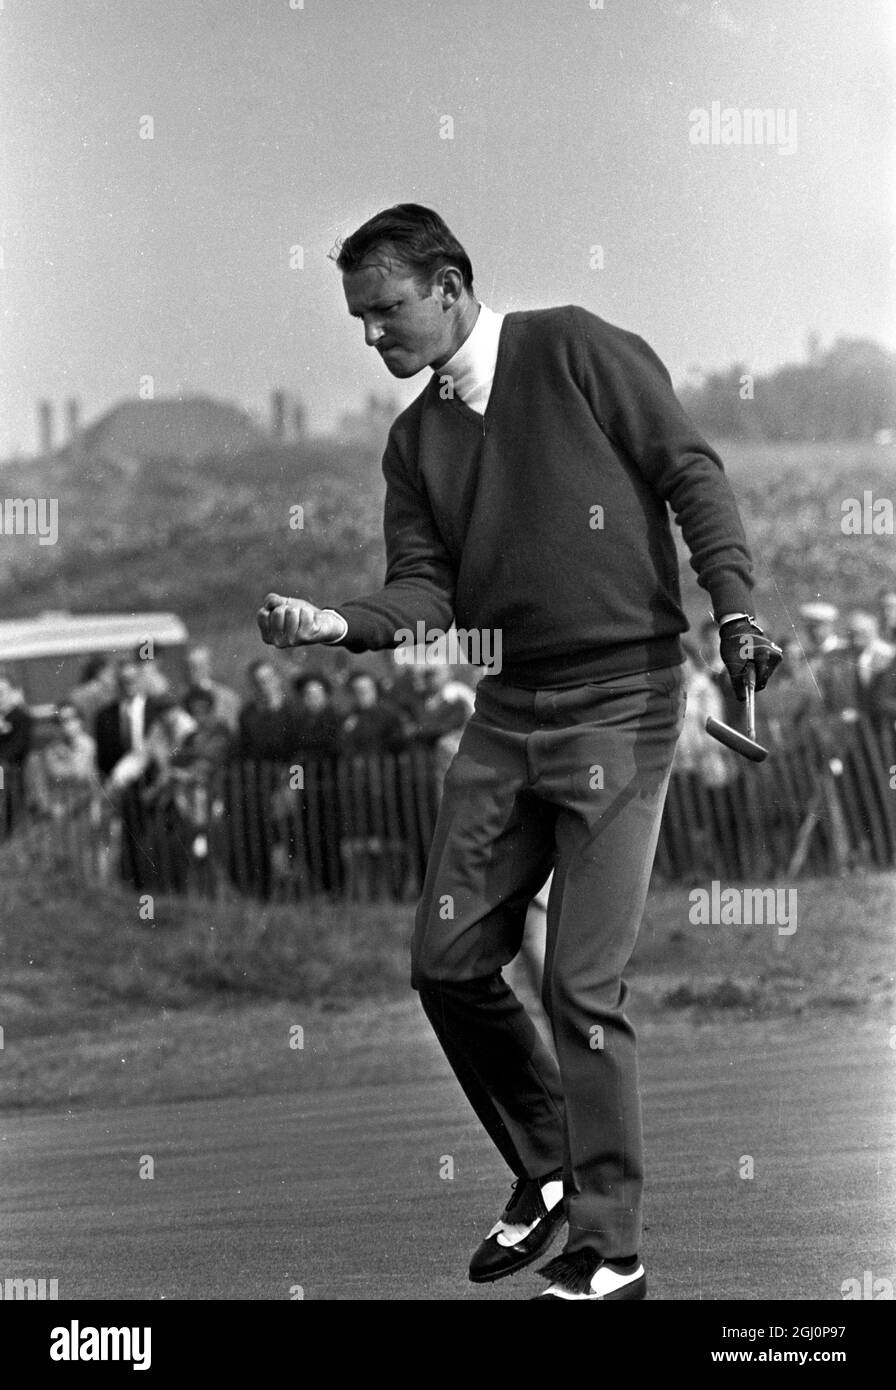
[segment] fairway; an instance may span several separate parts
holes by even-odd
[[[364,1085],[314,1084],[290,1093],[48,1115],[8,1116],[0,1124],[3,1244],[0,1277],[58,1278],[59,1299],[467,1300],[527,1298],[543,1286],[531,1270],[492,1286],[472,1287],[465,1278],[468,1258],[507,1197],[508,1180],[410,1001],[392,1079]],[[649,1024],[642,1033],[642,1079],[648,1161],[645,1259],[649,1298],[669,1300],[840,1300],[845,1280],[894,1279],[894,1064],[886,1023],[832,1012],[827,1019],[689,1024],[676,1019]],[[138,1176],[147,1156],[153,1158],[153,1178]],[[379,1076],[393,1069],[381,1055]]]

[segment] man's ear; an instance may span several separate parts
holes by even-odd
[[[452,308],[459,300],[463,291],[463,276],[458,268],[449,265],[442,268],[434,281],[433,290],[441,300],[443,309]]]

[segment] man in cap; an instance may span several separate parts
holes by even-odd
[[[806,631],[805,654],[811,664],[820,663],[833,652],[841,650],[845,643],[836,635],[835,627],[839,614],[837,608],[832,604],[819,600],[803,604],[798,611]]]

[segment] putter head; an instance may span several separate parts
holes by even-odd
[[[762,762],[768,757],[768,750],[758,743],[736,730],[712,717],[706,719],[705,730],[718,741],[743,756],[755,762]]]

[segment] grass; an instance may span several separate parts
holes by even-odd
[[[313,1071],[317,1084],[384,1079],[434,1065],[423,1020],[407,976],[413,907],[310,904],[298,908],[268,907],[244,901],[211,905],[158,897],[154,923],[140,921],[134,894],[12,877],[0,890],[0,949],[4,963],[0,1010],[6,1045],[0,1053],[0,1105],[5,1109],[115,1104],[292,1089]],[[773,927],[696,927],[689,923],[689,889],[667,887],[651,894],[631,969],[632,1012],[639,1024],[675,1019],[690,1025],[724,1017],[766,1022],[850,1011],[855,1019],[886,1018],[894,999],[892,932],[896,913],[896,875],[881,873],[841,880],[808,880],[798,883],[798,927],[794,936],[779,936]],[[290,1046],[290,1028],[303,1028],[303,1047]]]
[[[791,935],[780,934],[774,925],[692,925],[689,919],[691,888],[667,887],[651,896],[630,971],[636,996],[656,1007],[702,1011],[735,1010],[744,1015],[796,1014],[842,1007],[887,1009],[896,995],[893,943],[896,914],[896,873],[880,872],[833,878],[807,879],[783,886],[796,890],[796,931]]]
[[[32,1035],[85,1024],[85,1020],[105,1017],[109,1010],[147,1007],[174,1010],[221,1001],[292,1000],[342,1008],[368,994],[394,994],[407,987],[407,946],[411,929],[412,909],[383,905],[360,910],[323,902],[295,909],[239,899],[218,904],[159,896],[153,901],[153,921],[141,920],[139,896],[123,888],[99,889],[71,881],[52,885],[14,878],[3,886],[0,937],[5,963],[2,999],[6,1016],[15,1018],[19,1034]]]

